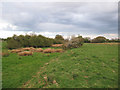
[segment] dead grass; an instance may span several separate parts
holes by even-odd
[[[23,51],[29,50],[28,51],[32,49],[31,47],[25,47],[27,48],[22,48]]]
[[[55,49],[47,48],[49,49],[46,49],[42,52],[47,53],[51,53],[55,52]]]
[[[36,49],[32,47],[28,48],[23,48],[10,50],[11,53],[20,53],[18,55],[22,56],[26,56],[28,52],[28,56],[30,52],[38,52],[49,53],[62,52],[65,50],[61,49],[54,49],[48,48],[44,50],[42,48],[38,48]],[[26,52],[26,50],[27,50],[27,51]]]
[[[2,52],[4,53],[0,53],[0,55],[2,55],[4,57],[8,57],[9,55],[9,53],[7,52]]]
[[[14,49],[10,50],[11,53],[17,53],[25,51],[35,51],[36,49],[32,47],[28,47],[24,48]]]
[[[56,49],[55,52],[63,52],[63,49]]]
[[[101,44],[112,45],[120,45],[120,43],[91,43],[94,44]]]
[[[26,56],[33,55],[33,52],[29,51],[24,51],[17,54],[20,56]]]
[[[62,47],[64,45],[62,44],[53,44],[52,47]]]
[[[35,49],[35,52],[43,52],[43,49],[42,48],[39,48]]]
[[[13,53],[18,53],[24,51],[21,49],[14,49],[9,52]]]
[[[37,50],[35,48],[31,48],[29,51],[34,52]]]

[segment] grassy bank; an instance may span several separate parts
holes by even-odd
[[[26,56],[20,57],[16,54],[11,54],[7,57],[3,57],[2,62],[3,66],[3,88],[15,88],[19,87],[26,88],[24,87],[35,88],[47,87],[51,88],[55,87],[64,88],[68,87],[69,88],[82,88],[97,87],[102,88],[107,87],[105,88],[115,87],[113,88],[118,87],[117,82],[118,84],[118,45],[114,45],[94,44],[84,44],[82,47],[65,51],[64,53],[54,53],[48,54],[50,55],[40,53],[36,53],[35,52],[33,56]]]

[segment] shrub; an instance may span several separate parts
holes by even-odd
[[[81,47],[82,46],[84,41],[83,38],[80,38],[76,37],[74,38],[73,38],[69,41],[65,43],[64,42],[63,49],[68,49]]]
[[[64,42],[64,40],[54,39],[53,42],[53,44],[63,44]]]
[[[62,35],[56,35],[54,41],[53,39],[53,44],[60,44],[64,43],[64,39]]]
[[[84,39],[84,43],[90,43],[91,41],[90,37],[85,37]]]
[[[75,79],[80,75],[76,74],[74,74],[72,75],[73,79]]]
[[[56,77],[52,74],[48,76],[48,81],[49,83],[53,83],[53,81],[55,78]]]
[[[8,45],[7,43],[7,48],[10,49],[14,49],[22,47],[21,46],[21,44],[15,40],[13,39],[11,39],[7,41]]]
[[[60,40],[64,40],[63,36],[61,35],[57,35],[56,34],[55,39]]]
[[[7,44],[8,44],[7,48],[12,49],[14,49],[24,47],[36,47],[34,48],[41,47],[48,47],[52,45],[53,43],[53,39],[48,38],[41,35],[24,35],[26,36],[22,35],[18,35],[20,36],[15,35],[12,37],[7,38]]]
[[[92,40],[92,43],[102,43],[106,42],[107,39],[106,38],[102,36],[99,36],[95,38]]]

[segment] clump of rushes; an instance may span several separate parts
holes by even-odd
[[[78,74],[74,74],[72,75],[73,79],[76,79],[78,76]]]
[[[53,83],[54,77],[54,75],[49,75],[48,77],[48,81],[49,83]]]

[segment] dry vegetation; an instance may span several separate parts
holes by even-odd
[[[20,56],[26,56],[33,55],[33,52],[29,51],[24,51],[17,54]]]
[[[116,45],[120,44],[120,43],[92,43],[95,44],[103,44],[112,45]]]
[[[47,53],[51,53],[55,52],[55,49],[47,48],[49,49],[46,49],[42,52]]]
[[[34,47],[25,47],[27,48],[22,48],[23,51],[28,51],[32,49]]]
[[[2,56],[5,56],[10,55],[7,57],[2,57],[2,70],[3,68],[2,76],[3,74],[2,81],[2,87],[5,88],[56,88],[117,88],[118,86],[118,58],[118,48],[117,44],[115,45],[106,45],[93,44],[85,43],[83,47],[73,49],[69,49],[62,53],[61,52],[65,51],[61,48],[55,48],[53,47],[49,48],[43,47],[45,48],[40,48],[26,47],[31,49],[22,49],[24,48],[15,49],[11,50],[6,53],[3,51],[5,53],[0,53],[5,55]],[[11,52],[11,51],[16,53],[8,53]],[[69,43],[73,45],[75,43]],[[5,47],[3,50],[6,50]],[[47,53],[43,52],[47,51]],[[20,56],[17,55],[19,54]]]
[[[63,49],[56,49],[55,52],[63,52]]]
[[[53,44],[52,47],[62,47],[64,45],[62,44]]]
[[[36,53],[37,52],[43,52],[43,49],[41,48],[37,48],[39,49],[34,49]]]
[[[4,53],[0,53],[0,55],[2,55],[4,57],[8,57],[9,55],[9,53],[7,52],[2,52]]]
[[[54,49],[48,48],[43,50],[42,48],[41,48],[27,47],[26,48],[22,48],[9,50],[9,52],[14,53],[18,53],[19,56],[26,56],[33,55],[34,52],[41,52],[46,53],[50,53],[61,52],[59,53],[63,52],[63,49]],[[52,46],[58,47],[57,46],[59,47],[64,44],[56,44]]]

